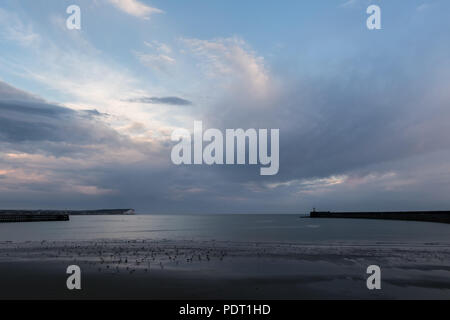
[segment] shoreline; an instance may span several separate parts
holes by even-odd
[[[138,240],[3,242],[0,251],[0,299],[35,299],[252,299],[430,299],[450,299],[450,244],[348,244],[319,245],[217,241],[145,240]],[[372,264],[379,264],[383,271],[383,290],[375,292],[366,289],[366,267]],[[82,270],[82,291],[70,292],[65,287],[66,276],[65,267],[78,264]]]

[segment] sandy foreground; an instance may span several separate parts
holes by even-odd
[[[106,240],[102,241],[0,242],[0,299],[257,299],[450,299],[450,245],[437,243],[419,244],[352,244],[346,243],[327,245],[276,243],[249,243],[221,241],[125,240]],[[82,291],[69,291],[66,287],[66,268],[70,265],[78,265],[82,271]],[[369,291],[366,286],[367,267],[374,264],[380,266],[382,271],[382,290]]]

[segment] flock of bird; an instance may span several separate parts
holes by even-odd
[[[188,244],[174,243],[168,241],[144,240],[114,241],[41,241],[37,247],[35,243],[28,242],[29,246],[23,244],[14,246],[16,253],[9,251],[3,256],[19,256],[23,259],[49,261],[62,261],[73,264],[93,267],[97,272],[120,273],[127,273],[132,274],[139,271],[147,273],[152,270],[159,270],[181,268],[186,264],[220,262],[224,260],[229,253],[227,248],[211,246],[193,246]]]

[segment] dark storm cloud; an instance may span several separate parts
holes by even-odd
[[[86,110],[80,110],[79,113],[80,115],[84,115],[86,117],[107,117],[110,115],[106,113],[102,113],[95,109],[88,109]]]
[[[0,98],[3,99],[18,100],[22,100],[38,102],[44,102],[44,100],[40,98],[30,94],[22,90],[16,88],[0,80]]]
[[[192,102],[188,100],[182,98],[176,97],[139,97],[141,98],[137,98],[129,100],[131,102],[136,102],[150,104],[159,104],[172,105],[185,106],[192,105]]]
[[[35,183],[19,195],[13,192],[0,195],[2,202],[8,204],[27,199],[27,207],[80,208],[133,207],[142,212],[169,213],[256,213],[266,212],[277,213],[300,212],[315,207],[334,210],[444,209],[447,202],[443,200],[450,189],[444,176],[435,176],[424,169],[438,166],[448,155],[450,148],[450,129],[447,123],[450,115],[444,83],[450,82],[450,73],[443,72],[438,76],[430,76],[425,67],[415,69],[417,78],[405,77],[400,64],[395,73],[390,73],[379,64],[380,68],[369,76],[374,82],[366,83],[367,74],[356,70],[350,75],[344,72],[346,65],[336,66],[336,75],[327,79],[287,79],[280,91],[268,101],[253,100],[239,90],[230,92],[205,115],[198,115],[208,126],[221,129],[232,128],[280,128],[280,173],[271,177],[260,177],[259,166],[173,166],[170,161],[170,145],[161,145],[158,151],[166,161],[162,166],[156,166],[148,159],[127,164],[99,162],[89,168],[69,167],[60,168],[57,175],[83,185],[93,185],[102,189],[114,189],[116,193],[91,196],[60,191],[58,185]],[[87,157],[83,144],[108,144],[111,148],[123,144],[132,150],[137,147],[129,141],[121,140],[117,133],[102,123],[103,116],[95,111],[81,112],[38,101],[20,101],[16,95],[16,100],[0,99],[0,135],[18,150],[50,153],[58,155],[75,153],[79,157]],[[297,183],[269,189],[268,183],[284,183],[294,180],[325,178],[334,175],[347,175],[357,180],[372,175],[383,174],[391,171],[399,173],[387,183],[403,187],[386,190],[385,181],[375,179],[353,189],[339,186],[331,193],[301,193],[314,188],[314,182],[308,182],[307,186]],[[428,65],[428,70],[441,67]],[[402,69],[406,70],[411,66],[404,64]],[[389,76],[390,83],[383,82]],[[417,162],[416,157],[425,157]]]
[[[450,82],[450,75],[430,76],[430,69],[439,70],[442,66],[438,64],[416,67],[415,71],[416,77],[405,77],[405,73],[411,68],[410,64],[397,64],[397,72],[387,71],[388,66],[378,61],[379,68],[368,76],[363,67],[358,72],[358,65],[354,65],[352,74],[344,71],[348,67],[344,65],[333,67],[337,71],[327,79],[292,79],[282,88],[273,100],[265,102],[250,100],[244,93],[236,92],[226,97],[213,110],[221,110],[219,118],[214,111],[206,115],[210,126],[220,128],[280,128],[280,170],[278,176],[268,177],[258,177],[252,167],[240,168],[224,178],[239,181],[287,181],[295,179],[303,179],[327,177],[331,175],[344,174],[372,165],[405,159],[414,156],[450,149],[450,140],[442,138],[450,135],[450,128],[446,123],[450,116],[450,111],[442,100],[446,92],[442,83]]]
[[[100,120],[103,115],[96,110],[84,110],[78,111],[46,102],[27,93],[14,88],[0,81],[0,140],[5,148],[6,143],[10,149],[35,152],[39,150],[59,155],[81,151],[84,145],[101,144],[120,145],[125,139]]]
[[[304,77],[271,69],[273,77],[284,80],[268,99],[255,99],[247,94],[245,85],[237,85],[224,93],[216,103],[200,110],[195,117],[209,127],[224,130],[228,128],[280,128],[280,170],[278,175],[269,177],[259,176],[259,166],[175,166],[170,162],[170,144],[163,142],[151,151],[157,152],[164,160],[156,164],[149,158],[124,164],[119,162],[99,160],[88,166],[61,165],[53,174],[82,185],[95,186],[101,189],[114,189],[115,193],[88,195],[61,191],[58,184],[33,183],[28,190],[17,192],[13,191],[0,193],[2,203],[13,206],[72,208],[133,207],[141,212],[164,213],[260,213],[264,212],[279,213],[303,212],[314,207],[326,210],[389,210],[448,209],[450,188],[449,179],[450,137],[450,116],[448,86],[450,82],[450,67],[447,56],[442,59],[429,56],[428,49],[411,56],[408,51],[408,59],[400,59],[383,51],[383,57],[362,55],[357,61],[338,61],[328,65],[320,75]],[[95,111],[81,112],[50,104],[0,83],[0,138],[17,150],[56,154],[74,154],[83,159],[90,153],[103,153],[96,150],[99,144],[107,144],[110,151],[121,145],[134,152],[137,147],[102,122],[104,116]],[[183,99],[144,97],[133,101],[142,103],[188,105],[189,101]],[[329,187],[319,180],[337,175],[348,176],[350,183]],[[93,150],[87,151],[82,146],[93,143]],[[449,52],[446,46],[441,52]]]
[[[73,127],[73,118],[77,115],[72,111],[56,106],[40,103],[40,104],[24,101],[10,101],[0,100],[0,137],[3,142],[38,141],[48,140],[49,141],[60,141],[64,139],[64,133],[68,128]],[[73,135],[77,135],[76,131]]]

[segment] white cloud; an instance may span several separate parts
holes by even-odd
[[[354,5],[356,2],[356,0],[349,0],[341,4],[341,7],[346,7]]]
[[[163,11],[159,9],[152,7],[142,3],[137,0],[107,0],[119,9],[133,16],[141,18],[148,19],[150,15],[154,14],[163,13]]]
[[[264,58],[255,54],[249,47],[244,40],[237,38],[223,38],[214,40],[182,39],[182,40],[196,56],[200,58],[199,67],[210,77],[228,79],[234,84],[238,80],[238,86],[245,85],[250,91],[257,95],[262,95],[266,93],[269,88],[269,76],[264,62]]]
[[[348,176],[344,175],[338,176],[332,176],[324,178],[302,179],[297,179],[283,182],[271,183],[265,185],[270,190],[276,189],[282,187],[294,187],[294,189],[298,190],[297,193],[305,194],[309,194],[322,193],[326,191],[330,191],[332,187],[343,184],[348,180]]]
[[[25,25],[16,15],[6,11],[0,8],[0,36],[7,40],[14,41],[18,43],[23,46],[30,46],[38,43],[40,39],[39,35],[33,31],[32,25]]]
[[[175,59],[165,54],[148,54],[137,52],[135,54],[138,58],[141,63],[146,66],[154,70],[158,71],[167,72],[171,66],[172,66],[176,63]]]
[[[416,10],[419,11],[423,11],[429,8],[431,6],[427,3],[422,3],[424,4],[419,5]]]
[[[167,73],[170,73],[171,67],[175,65],[177,61],[172,56],[172,49],[169,45],[154,40],[150,42],[145,41],[144,43],[146,47],[150,48],[150,52],[141,52],[135,51],[134,53],[135,55],[143,65],[155,71]]]
[[[144,42],[144,44],[148,47],[161,53],[167,54],[171,54],[172,52],[172,50],[170,46],[164,43],[159,42],[155,40],[151,42]]]
[[[105,121],[123,134],[134,136],[133,132],[126,130],[134,121],[144,123],[146,127],[146,136],[139,135],[140,139],[146,138],[147,145],[155,141],[155,139],[169,139],[171,135],[157,136],[161,129],[170,128],[171,119],[160,115],[165,112],[163,107],[144,108],[140,104],[129,102],[131,98],[136,97],[161,95],[153,88],[149,92],[147,83],[141,83],[134,73],[119,64],[105,55],[84,38],[82,33],[69,33],[66,41],[57,41],[52,38],[46,38],[39,34],[34,36],[41,41],[34,44],[31,50],[27,50],[27,59],[19,61],[12,56],[0,57],[0,72],[7,71],[21,78],[38,83],[43,88],[51,93],[45,97],[69,108],[77,110],[94,109],[110,115]],[[166,57],[161,52],[161,57],[156,57],[152,60],[168,64],[175,62],[170,57]],[[13,17],[14,15],[6,11],[0,11],[0,17]],[[0,18],[0,39],[3,34],[3,24]],[[148,63],[152,62],[151,56],[141,57]],[[66,35],[66,29],[55,29],[62,35]],[[60,25],[62,21],[53,18],[52,22],[56,25]],[[168,49],[159,45],[160,50]],[[26,28],[32,30],[32,24]]]

